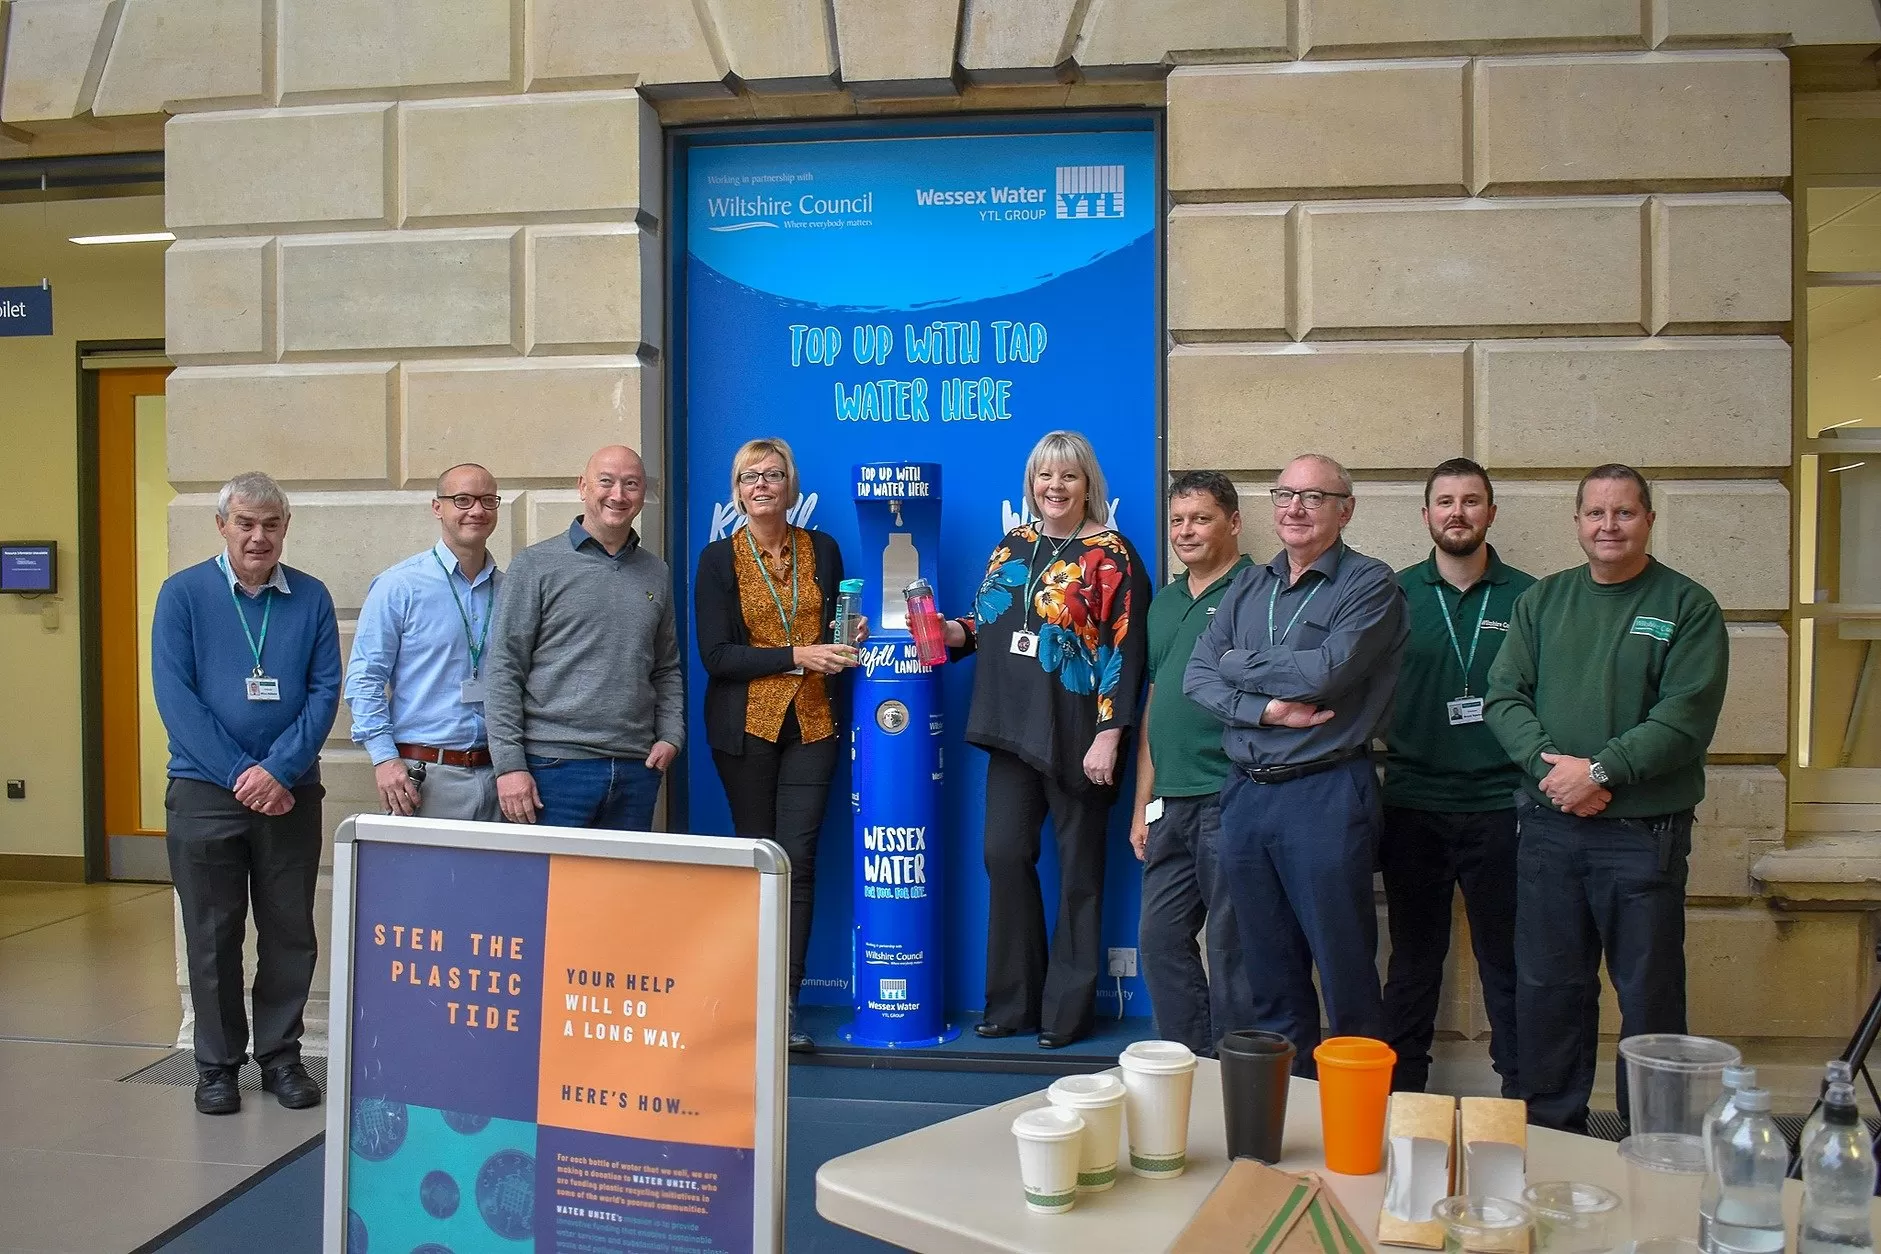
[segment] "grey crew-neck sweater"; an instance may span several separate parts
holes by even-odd
[[[685,728],[683,677],[668,564],[641,546],[636,534],[612,557],[576,521],[567,533],[555,535],[516,554],[507,571],[482,672],[486,683],[485,713],[494,768],[498,774],[527,769],[526,757],[644,759],[657,740],[682,748]]]

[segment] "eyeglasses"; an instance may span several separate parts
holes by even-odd
[[[496,511],[502,502],[499,494],[478,495],[474,494],[460,494],[446,495],[440,494],[435,499],[450,502],[457,510],[467,512],[477,504],[481,503],[487,510]]]
[[[780,485],[787,481],[788,473],[781,469],[769,469],[764,471],[748,470],[737,475],[737,482],[743,486],[753,486],[761,482],[773,485]]]
[[[1276,487],[1270,490],[1270,495],[1275,507],[1279,509],[1290,508],[1296,498],[1307,511],[1318,511],[1328,499],[1350,499],[1351,493],[1319,491],[1321,490],[1297,490]]]

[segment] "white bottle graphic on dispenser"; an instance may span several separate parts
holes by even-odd
[[[881,582],[880,586],[883,590],[881,628],[886,631],[908,631],[906,600],[891,593],[905,587],[919,577],[919,557],[911,534],[905,531],[893,531],[883,552]]]

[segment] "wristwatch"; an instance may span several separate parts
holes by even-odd
[[[1590,779],[1598,785],[1605,787],[1611,783],[1611,778],[1605,767],[1597,760],[1590,760],[1588,772]]]

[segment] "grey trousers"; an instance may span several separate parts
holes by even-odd
[[[1214,1058],[1218,1039],[1228,1031],[1255,1026],[1248,977],[1232,901],[1218,872],[1219,810],[1217,795],[1164,799],[1164,816],[1151,825],[1143,870],[1139,939],[1142,973],[1150,998],[1155,1032],[1160,1038],[1182,1042],[1199,1054]],[[1205,927],[1206,971],[1195,939]]]
[[[492,766],[475,768],[426,763],[424,780],[420,788],[419,816],[489,822],[502,822]]]
[[[257,971],[252,991],[254,1059],[264,1068],[299,1061],[304,1011],[318,951],[312,910],[322,844],[321,785],[311,784],[292,789],[296,805],[286,815],[267,817],[245,808],[229,790],[198,780],[172,778],[166,794],[168,858],[182,913],[195,1026],[195,1051],[198,1067],[239,1067],[248,1055],[250,1032],[244,1000],[243,948],[251,904],[257,939]]]

